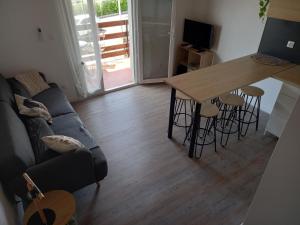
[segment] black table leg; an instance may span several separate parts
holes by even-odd
[[[171,95],[170,105],[169,118],[168,134],[168,138],[172,138],[173,127],[174,113],[174,109],[176,97],[176,89],[172,88]]]
[[[189,157],[193,159],[195,146],[197,131],[199,126],[200,118],[201,105],[200,103],[196,103],[196,106],[193,117],[192,130],[192,134],[190,143],[189,152]]]

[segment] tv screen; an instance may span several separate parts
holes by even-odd
[[[212,44],[213,28],[213,26],[209,24],[199,22],[191,20],[185,19],[184,32],[184,34],[183,41],[193,45],[193,47],[199,50],[204,49],[210,49]]]

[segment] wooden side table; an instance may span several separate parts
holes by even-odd
[[[55,218],[53,223],[51,224],[56,225],[65,225],[69,223],[72,219],[75,212],[76,206],[75,200],[72,194],[68,192],[60,190],[54,190],[56,191],[51,191],[46,193],[44,198],[39,201],[39,204],[42,209],[46,209],[50,210],[55,213]],[[29,205],[25,211],[23,222],[24,225],[30,225],[30,219],[33,215],[37,213],[37,210],[35,206],[32,201]]]

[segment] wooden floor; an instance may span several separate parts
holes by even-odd
[[[170,92],[169,87],[162,85],[152,85],[150,86],[140,86],[109,94],[75,104],[76,109],[84,122],[103,150],[108,160],[109,170],[107,178],[101,182],[101,189],[97,192],[96,185],[89,186],[75,193],[77,204],[77,214],[80,224],[89,225],[112,225],[145,224],[153,225],[168,224],[172,225],[179,224],[187,225],[191,224],[204,225],[240,225],[245,216],[266,165],[275,146],[276,138],[262,134],[268,117],[263,113],[259,130],[256,134],[253,129],[249,129],[249,135],[239,142],[233,137],[226,150],[218,146],[218,154],[213,152],[212,147],[206,147],[201,160],[193,160],[187,157],[187,146],[181,145],[184,131],[178,128],[174,128],[174,141],[167,139],[167,130]]]

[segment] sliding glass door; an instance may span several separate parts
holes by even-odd
[[[81,61],[84,71],[84,75],[86,87],[89,94],[92,94],[96,92],[102,91],[102,79],[101,60],[99,43],[99,39],[98,28],[96,22],[96,18],[94,4],[93,0],[71,0],[73,12],[75,23],[76,34],[80,52]]]
[[[172,0],[138,0],[139,28],[140,29],[139,36],[139,46],[140,72],[141,77],[140,78],[141,82],[161,81],[164,78],[168,77],[169,71],[170,42],[172,35],[171,29],[172,13]]]

